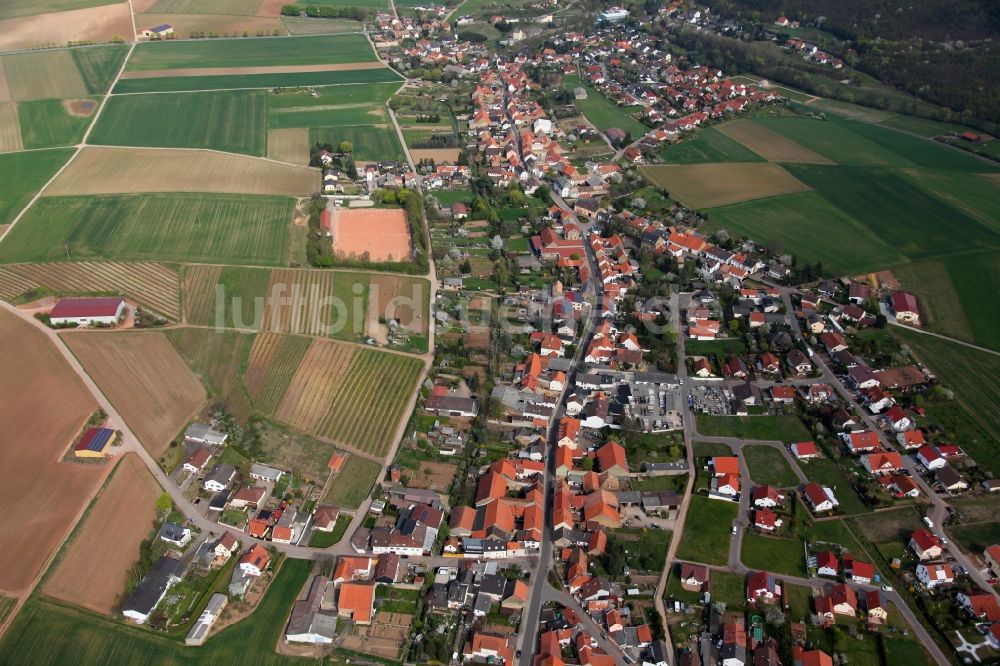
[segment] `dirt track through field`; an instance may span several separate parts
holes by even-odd
[[[211,151],[162,149],[143,149],[100,147],[85,147],[45,192],[46,196],[163,192],[198,192],[298,196],[309,196],[320,189],[320,173],[318,169],[279,163],[269,160]]]
[[[53,573],[47,579],[42,589],[43,593],[61,600],[107,615],[112,615],[124,591],[129,570],[138,560],[140,543],[149,533],[155,518],[155,502],[162,490],[136,454],[128,452],[119,463],[114,475],[99,497]]]
[[[4,531],[3,546],[0,550],[0,591],[13,596],[26,593],[58,545],[69,531],[87,500],[110,468],[106,466],[69,463],[60,461],[87,420],[97,408],[97,403],[55,348],[41,333],[9,312],[0,310],[0,398],[0,421],[3,425],[3,463],[0,467],[0,503],[9,519]]]
[[[313,72],[369,70],[367,69],[381,69],[385,66],[379,61],[372,62],[345,63],[337,64],[260,66],[256,67],[220,67],[198,68],[176,68],[156,70],[142,70],[128,71],[123,74],[122,79],[144,79],[168,77],[213,76],[226,76]]]
[[[120,413],[148,452],[154,457],[159,457],[207,399],[205,389],[173,346],[161,332],[137,333],[80,331],[62,334],[64,341],[108,399]]]
[[[0,51],[11,51],[55,45],[65,46],[67,42],[107,42],[116,36],[129,41],[134,37],[130,5],[126,2],[61,12],[54,12],[0,21]]]
[[[833,161],[766,127],[748,120],[741,119],[718,125],[717,129],[724,134],[742,144],[768,161],[781,163],[834,164]]]
[[[807,191],[808,187],[776,164],[764,163],[721,163],[640,167],[641,172],[656,185],[668,191],[685,205],[695,209],[708,208],[784,194]]]

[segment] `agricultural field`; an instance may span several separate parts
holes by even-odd
[[[22,141],[21,130],[18,113],[17,104],[13,102],[5,102],[0,102],[0,151],[5,152],[22,150],[24,146]]]
[[[0,224],[7,224],[18,214],[31,199],[73,154],[71,149],[36,151],[28,153],[10,153],[0,154]]]
[[[378,479],[382,469],[379,463],[353,455],[348,457],[340,472],[328,482],[327,489],[322,502],[336,506],[350,508],[357,508],[365,499]]]
[[[171,442],[208,398],[203,386],[165,336],[158,332],[88,332],[64,333],[61,337],[95,382],[122,416],[145,448],[155,457],[161,456]]]
[[[88,93],[87,86],[72,54],[68,49],[53,50],[15,54],[2,56],[0,60],[11,99],[19,102],[23,101],[54,98],[61,99],[83,97]]]
[[[957,209],[996,231],[1000,233],[1000,180],[989,174],[971,174],[938,170],[916,169],[908,169],[901,172],[913,180],[920,189],[926,190],[952,207]]]
[[[262,16],[207,13],[157,13],[148,11],[135,14],[136,25],[152,26],[168,23],[174,27],[175,38],[199,38],[214,33],[221,37],[229,36],[233,37],[242,36],[245,32],[248,36],[263,37],[289,34],[280,18],[272,16]],[[133,1],[133,8],[138,4]]]
[[[256,14],[261,4],[261,0],[156,0],[143,10],[152,13],[183,13],[206,14],[242,15],[252,16]]]
[[[171,192],[206,192],[255,195],[308,196],[320,189],[320,170],[301,166],[290,166],[244,156],[206,151],[161,149],[137,151],[119,148],[88,147],[83,149],[46,191],[46,196],[62,196],[92,194],[117,194]],[[305,159],[301,164],[308,163],[308,145],[305,145]]]
[[[64,45],[68,43],[101,43],[116,39],[131,39],[133,34],[132,17],[129,2],[106,3],[89,1],[47,2],[43,4],[19,1],[14,3],[4,2],[0,9],[0,51],[14,51],[41,48],[50,48],[54,45]],[[17,17],[7,18],[11,4],[19,8],[12,14]]]
[[[615,127],[629,133],[633,141],[642,137],[650,128],[641,123],[630,115],[627,108],[618,106],[596,89],[585,83],[577,76],[566,76],[564,80],[564,87],[572,94],[573,89],[577,87],[584,87],[588,94],[587,98],[573,101],[579,111],[586,117],[589,122],[602,131]]]
[[[362,105],[384,106],[386,101],[391,98],[400,87],[401,83],[397,81],[385,83],[373,83],[368,85],[320,87],[315,90],[315,95],[304,91],[290,90],[268,94],[266,98],[268,112],[297,111],[329,107],[338,108],[344,106]]]
[[[743,119],[721,124],[717,130],[727,137],[771,162],[786,163],[799,163],[832,164],[833,161],[806,148],[764,125]],[[705,160],[709,161],[733,161],[731,160]]]
[[[422,362],[417,358],[316,339],[300,365],[276,414],[276,418],[300,430],[326,438],[337,444],[381,456],[386,454],[394,438],[422,369]]]
[[[744,439],[780,441],[786,443],[810,440],[809,431],[797,416],[720,416],[704,414],[697,414],[697,431],[702,435],[721,437],[735,437]]]
[[[686,519],[686,525],[701,525],[701,530],[685,529],[677,553],[677,559],[723,566],[727,564],[732,522],[737,518],[739,507],[734,503],[712,499],[696,494],[691,499]]]
[[[223,403],[230,414],[240,423],[246,423],[252,413],[250,399],[242,384],[241,374],[246,365],[253,339],[252,335],[231,331],[181,327],[164,331],[167,337],[195,373],[199,375],[209,394]]]
[[[963,346],[949,341],[918,333],[902,327],[891,327],[892,334],[932,371],[943,384],[954,391],[954,403],[928,404],[927,409],[930,419],[941,422],[949,434],[985,469],[1000,473],[1000,455],[995,444],[1000,434],[1000,420],[995,406],[1000,403],[1000,357]]]
[[[94,99],[71,100],[79,105],[86,105],[91,111],[85,115],[69,112],[67,108],[69,100],[46,99],[19,103],[17,109],[23,147],[29,149],[74,145],[80,142],[90,121],[90,115],[96,107],[97,103]]]
[[[660,153],[664,162],[670,164],[691,164],[711,162],[759,162],[765,160],[759,154],[731,138],[722,130],[730,125],[723,125],[718,128],[714,127],[706,127],[676,143],[670,145]]]
[[[296,35],[329,34],[336,33],[359,32],[363,30],[363,26],[360,22],[346,19],[320,19],[310,18],[304,19],[284,16],[280,19],[283,26],[289,34]]]
[[[358,63],[377,60],[367,38],[359,34],[340,35],[290,37],[282,39],[171,41],[142,43],[137,46],[125,69],[129,72],[183,68],[262,67]]]
[[[97,259],[230,262],[271,265],[282,264],[286,257],[294,202],[291,198],[211,194],[153,194],[149,195],[110,195],[86,197],[46,197],[38,200],[0,245],[0,263]]]
[[[246,69],[234,69],[224,75],[207,75],[163,76],[121,79],[114,87],[115,94],[153,92],[174,92],[208,90],[312,86],[327,86],[357,84],[376,84],[388,82],[401,82],[400,75],[376,62],[311,67],[308,71],[288,71],[259,73],[247,73]],[[261,68],[250,68],[252,72]]]
[[[342,127],[364,125],[383,125],[389,121],[388,113],[384,106],[376,103],[360,103],[284,108],[268,108],[268,129],[303,128],[318,126],[329,126]]]
[[[117,293],[174,321],[180,320],[180,290],[178,274],[172,268],[156,263],[108,262],[88,262],[68,263],[64,262],[47,264],[19,264],[6,267],[5,271],[17,276],[22,280],[15,293],[9,293],[7,297],[12,298],[32,289],[37,289],[39,295],[50,293],[59,295]]]
[[[290,269],[278,269],[271,272],[263,315],[262,330],[308,335],[333,337],[350,340],[358,340],[363,336],[369,278],[367,274],[333,271]]]
[[[755,484],[766,484],[781,487],[796,487],[799,483],[798,478],[781,452],[771,446],[747,446],[742,448],[742,452],[746,459],[751,478]]]
[[[269,416],[274,416],[290,384],[312,343],[311,339],[306,337],[266,332],[262,332],[256,336],[250,355],[243,381],[246,388],[257,410]]]
[[[257,330],[263,318],[265,300],[271,272],[265,269],[211,265],[190,265],[185,268],[183,281],[185,312],[186,321],[195,325],[236,328],[243,330]],[[219,312],[217,305],[221,298],[223,310]]]
[[[342,141],[350,141],[353,145],[353,155],[356,160],[363,161],[370,161],[389,160],[404,161],[405,155],[397,135],[392,126],[388,124],[374,124],[343,127],[334,127],[326,126],[310,128],[310,143],[329,143],[335,146]]]
[[[303,165],[308,163],[310,159],[310,153],[309,132],[307,128],[292,128],[288,129],[269,129],[267,137],[267,156],[271,159],[293,164]]]
[[[45,580],[42,590],[44,594],[105,615],[113,615],[125,589],[129,571],[138,559],[140,542],[148,536],[156,518],[156,500],[162,490],[136,453],[127,453],[119,462],[112,476],[93,504],[81,526],[74,533],[55,569]]]
[[[0,20],[30,16],[50,12],[58,12],[74,10],[111,4],[114,0],[46,0],[42,3],[35,0],[6,0],[0,8]]]
[[[118,44],[71,49],[71,53],[79,70],[88,94],[103,94],[107,92],[113,79],[117,74],[128,53],[128,45]]]
[[[641,167],[640,171],[649,181],[686,205],[697,209],[708,208],[779,195],[807,191],[809,187],[780,166],[767,163],[722,163],[718,164],[663,165]]]
[[[0,423],[4,424],[4,464],[0,469],[0,502],[12,515],[31,516],[31,520],[15,520],[8,526],[4,538],[5,548],[0,549],[0,591],[9,596],[19,596],[27,592],[62,540],[74,525],[88,500],[110,468],[106,466],[73,464],[59,461],[97,407],[97,403],[73,370],[40,331],[5,310],[0,310],[0,378]]]
[[[264,155],[266,147],[266,123],[264,97],[263,93],[248,91],[179,93],[175,95],[117,95],[109,98],[101,116],[91,132],[89,142],[95,144],[154,147],[204,148],[259,156]]]
[[[712,232],[724,229],[733,237],[745,236],[781,253],[791,253],[801,261],[821,262],[825,270],[835,275],[861,273],[882,265],[887,257],[896,257],[898,250],[888,240],[838,208],[832,203],[815,192],[801,193],[743,202],[707,209],[708,221],[704,230]],[[838,233],[830,233],[830,229],[838,229]]]
[[[165,666],[181,663],[202,666],[237,663],[258,666],[281,666],[307,663],[300,659],[277,654],[274,649],[282,635],[289,612],[311,571],[312,562],[304,560],[285,560],[254,613],[210,637],[203,647],[193,650],[177,640],[42,598],[31,598],[13,622],[0,643],[0,651],[10,663],[78,663],[99,666],[115,666],[125,663]]]

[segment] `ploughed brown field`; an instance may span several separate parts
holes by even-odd
[[[129,3],[121,3],[60,12],[53,12],[4,20],[0,21],[0,51],[14,51],[52,45],[64,46],[68,42],[108,42],[113,36],[128,40],[134,37]]]
[[[0,310],[0,421],[4,428],[0,469],[0,504],[8,518],[0,550],[0,592],[16,597],[27,592],[58,546],[75,524],[92,494],[111,466],[62,462],[62,458],[88,419],[97,410],[97,403],[76,374],[44,334],[5,310]]]
[[[788,163],[833,164],[831,160],[764,126],[744,119],[717,125],[718,130],[771,162]]]
[[[160,491],[159,485],[135,453],[128,453],[121,459],[113,476],[99,496],[52,574],[48,576],[42,590],[47,595],[107,615],[113,614],[124,592],[129,571],[138,560],[140,543],[149,534],[155,518],[155,504]]]
[[[110,332],[81,331],[62,334],[64,341],[149,453],[158,458],[207,399],[205,389],[167,338],[160,332]]]
[[[776,164],[764,163],[719,163],[715,164],[670,165],[647,166],[639,168],[646,178],[689,207],[697,209],[708,208],[784,194],[807,191],[808,187]]]
[[[371,261],[406,261],[410,255],[410,241],[406,213],[401,209],[338,209],[333,215],[333,247],[335,252],[346,257],[361,257],[366,254]]]

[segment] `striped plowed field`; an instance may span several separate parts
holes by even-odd
[[[366,349],[362,349],[354,357],[340,384],[342,389],[329,405],[318,434],[340,443],[367,451],[377,456],[385,455],[391,443],[422,366],[418,359]]]
[[[257,410],[269,416],[273,416],[280,405],[285,394],[312,342],[311,338],[275,333],[263,332],[257,335],[251,351],[244,378],[244,385]]]
[[[316,336],[326,336],[338,332],[331,330],[337,326],[344,326],[350,319],[349,311],[343,311],[347,316],[347,320],[341,320],[338,309],[331,304],[336,295],[335,284],[336,274],[330,271],[312,270],[278,269],[272,271],[264,314],[262,330]],[[273,296],[285,296],[279,300]]]
[[[180,318],[180,286],[177,272],[162,264],[147,262],[81,262],[75,263],[18,264],[6,267],[7,271],[18,274],[23,278],[61,293],[116,292],[175,321]]]
[[[222,270],[222,266],[200,265],[187,265],[185,269],[184,278],[185,310],[186,320],[194,322],[207,321],[214,309],[214,286],[218,284]]]
[[[351,389],[344,381],[344,375],[355,353],[355,348],[345,344],[316,338],[303,359],[276,414],[276,418],[312,435],[318,433],[320,424],[329,415],[335,400]],[[363,418],[363,414],[355,412],[351,418]]]
[[[0,299],[5,300],[9,300],[13,299],[21,294],[38,286],[38,284],[32,280],[9,270],[5,268],[0,268]]]

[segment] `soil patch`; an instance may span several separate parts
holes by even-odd
[[[96,101],[88,99],[69,99],[61,101],[63,106],[70,115],[80,117],[89,117],[94,111],[97,105]]]
[[[641,171],[646,178],[691,208],[700,209],[726,205],[744,201],[798,192],[809,191],[808,187],[776,164],[762,163],[722,163],[718,164],[664,165],[641,167]]]
[[[834,164],[831,160],[766,127],[748,120],[737,120],[717,126],[717,130],[730,137],[771,162],[819,164]]]
[[[456,465],[452,463],[428,462],[420,462],[417,470],[406,470],[410,477],[409,487],[429,489],[439,492],[444,492],[452,482],[456,469]]]
[[[17,597],[27,592],[80,515],[89,498],[111,466],[59,462],[67,448],[97,408],[97,403],[76,374],[42,333],[6,310],[0,311],[0,395],[0,421],[4,426],[3,463],[0,467],[0,504],[9,515],[21,518],[9,522],[4,532],[4,547],[0,549],[0,592]]]
[[[410,149],[411,156],[415,163],[423,159],[429,159],[433,160],[437,163],[456,163],[460,154],[460,149],[455,148],[453,149]]]
[[[128,453],[122,459],[113,477],[94,504],[82,527],[73,539],[54,572],[45,582],[43,592],[58,599],[110,616],[114,612],[125,589],[128,572],[138,559],[140,542],[148,535],[155,518],[155,504],[161,488],[136,454]]]
[[[108,42],[114,37],[129,39],[133,36],[131,12],[127,3],[100,6],[62,12],[54,12],[0,21],[0,51],[13,51],[48,46],[65,46],[67,42]]]

